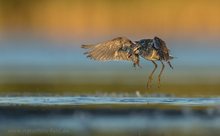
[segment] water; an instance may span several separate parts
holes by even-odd
[[[74,96],[72,97],[0,97],[0,129],[1,135],[5,135],[9,136],[14,135],[16,136],[21,135],[92,135],[108,136],[112,135],[121,136],[131,136],[135,135],[139,136],[144,135],[193,135],[220,135],[220,98],[188,98],[166,97],[109,97],[87,96]]]
[[[220,97],[214,98],[186,98],[166,97],[104,97],[86,96],[80,97],[82,96],[76,97],[71,97],[67,96],[69,97],[0,97],[0,104],[1,106],[6,105],[22,105],[37,106],[62,105],[87,105],[108,104],[125,104],[129,105],[134,104],[163,104],[170,105],[189,106],[193,105],[198,106],[220,106]]]

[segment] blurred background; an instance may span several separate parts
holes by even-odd
[[[219,44],[220,24],[220,1],[214,0],[175,0],[111,0],[36,0],[0,0],[0,95],[62,95],[86,94],[109,93],[134,93],[138,91],[142,93],[162,93],[180,96],[212,96],[219,95],[220,81],[220,48]],[[80,48],[81,44],[97,43],[112,39],[119,36],[125,36],[132,40],[138,40],[144,38],[152,38],[155,36],[162,38],[170,49],[172,55],[176,57],[172,62],[175,70],[171,70],[167,64],[162,80],[162,88],[158,89],[156,85],[155,79],[153,89],[147,90],[146,85],[147,77],[153,68],[151,62],[141,59],[141,63],[142,69],[134,69],[131,62],[98,62],[87,59],[83,54],[84,50]]]

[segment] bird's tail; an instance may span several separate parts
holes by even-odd
[[[81,45],[81,48],[90,49],[88,48],[92,48],[96,45]]]

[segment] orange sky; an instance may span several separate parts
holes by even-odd
[[[8,32],[28,30],[34,33],[37,32],[42,32],[49,36],[58,34],[71,35],[78,37],[108,35],[114,33],[119,34],[150,34],[160,34],[162,35],[169,34],[173,35],[178,34],[191,35],[200,34],[204,36],[209,36],[218,35],[220,32],[220,1],[216,0],[90,0],[31,0],[33,1],[25,0],[0,0],[0,30],[3,34]]]

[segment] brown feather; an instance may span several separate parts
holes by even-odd
[[[134,43],[130,40],[124,37],[119,37],[112,39],[112,40],[101,43],[94,45],[82,45],[81,47],[89,50],[83,54],[87,54],[87,58],[88,57],[92,59],[100,61],[115,60],[127,60],[131,61],[131,59],[127,57],[126,47],[127,48],[128,48],[132,46],[133,44]]]

